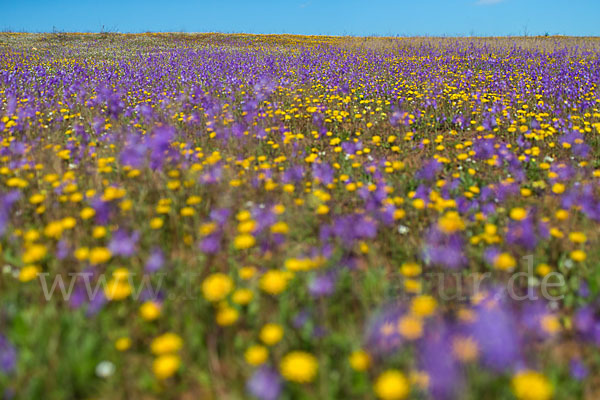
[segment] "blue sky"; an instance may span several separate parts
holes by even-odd
[[[345,0],[259,0],[253,1],[221,0],[0,0],[0,30],[50,31],[54,28],[65,31],[99,31],[103,28],[110,31],[129,32],[159,31],[277,33],[347,35],[415,35],[456,36],[531,35],[556,34],[586,36],[600,36],[600,0]]]

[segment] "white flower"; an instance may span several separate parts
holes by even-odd
[[[115,369],[115,365],[112,362],[108,361],[101,361],[96,367],[95,372],[98,377],[103,378],[107,378],[114,374]]]
[[[397,229],[399,234],[403,235],[408,233],[409,232],[409,228],[408,227],[403,225],[399,225]]]
[[[528,279],[528,286],[531,287],[539,286],[540,282],[538,278],[533,276],[530,276]]]

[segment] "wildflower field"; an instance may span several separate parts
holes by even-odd
[[[160,34],[46,34],[2,33],[0,41],[0,397],[20,399],[508,399],[598,399],[600,395],[600,73],[600,38],[544,38],[436,39]]]

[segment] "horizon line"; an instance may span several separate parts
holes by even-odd
[[[160,34],[167,35],[171,34],[188,35],[236,35],[259,36],[287,36],[310,37],[362,38],[425,38],[479,38],[483,39],[500,38],[518,38],[522,39],[527,38],[581,38],[600,39],[600,35],[578,35],[556,34],[529,34],[525,35],[521,34],[491,35],[458,35],[454,34],[434,35],[418,34],[414,35],[404,34],[387,35],[383,34],[356,35],[350,34],[341,34],[337,35],[329,34],[284,33],[259,33],[237,32],[209,31],[163,31],[159,30],[151,31],[119,31],[115,30],[85,31],[65,31],[57,29],[50,31],[37,31],[15,30],[8,28],[0,30],[0,34],[29,34],[33,35],[52,34],[86,35],[101,34],[133,35],[156,34]]]

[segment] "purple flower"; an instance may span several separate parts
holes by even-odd
[[[347,248],[351,248],[357,240],[370,239],[374,238],[377,233],[377,222],[372,218],[358,213],[337,217],[331,227],[321,227],[321,234],[322,238],[326,238],[328,235],[332,234],[341,240],[343,245]]]
[[[398,331],[397,326],[400,318],[403,314],[402,308],[397,306],[392,306],[379,313],[369,325],[366,340],[367,346],[371,353],[383,356],[391,354],[400,347],[403,342],[403,338]]]
[[[341,143],[342,151],[343,149],[344,153],[352,155],[356,153],[357,151],[361,150],[363,146],[361,141],[354,142],[348,141]]]
[[[588,368],[585,365],[581,360],[577,359],[572,359],[570,362],[570,372],[573,377],[577,380],[581,381],[583,380],[588,376],[589,372]]]
[[[107,302],[107,300],[102,290],[98,290],[95,294],[92,294],[88,307],[85,314],[89,317],[96,315],[102,308]]]
[[[477,140],[473,146],[473,150],[475,153],[474,159],[485,160],[490,159],[494,155],[495,145],[495,141],[492,139],[481,139]]]
[[[293,325],[296,329],[300,329],[309,320],[310,316],[310,315],[309,311],[305,309],[301,311],[295,315],[293,321]]]
[[[110,219],[112,209],[110,202],[106,202],[98,198],[94,198],[91,202],[91,206],[96,212],[95,216],[95,220],[96,224],[100,225],[104,225],[108,223]]]
[[[589,297],[591,292],[590,291],[588,283],[586,281],[582,280],[579,285],[578,294],[580,296],[584,298]]]
[[[0,334],[0,371],[6,374],[13,372],[15,370],[17,362],[17,353],[16,349],[4,335]]]
[[[140,136],[132,134],[128,136],[128,141],[123,149],[120,154],[120,160],[123,165],[130,166],[134,168],[138,168],[142,166],[145,160],[147,149],[146,144],[142,142]]]
[[[323,163],[314,163],[312,171],[313,174],[313,178],[324,184],[329,184],[333,182],[334,174],[334,170],[329,164]]]
[[[66,258],[69,254],[70,250],[68,243],[65,240],[61,240],[57,243],[56,256],[58,260],[62,260]]]
[[[221,243],[222,235],[221,233],[214,233],[209,235],[202,239],[199,246],[202,251],[209,254],[213,254],[219,252],[221,247]]]
[[[574,316],[574,325],[576,329],[579,333],[585,337],[591,337],[593,333],[596,322],[595,313],[591,306],[587,305],[577,310]]]
[[[506,234],[506,242],[510,244],[516,244],[528,250],[534,250],[538,242],[535,227],[531,218],[527,218],[521,221],[511,221],[508,225],[508,231]]]
[[[256,232],[259,233],[263,231],[264,229],[269,227],[274,224],[277,220],[276,214],[272,211],[272,207],[261,206],[257,206],[252,209],[251,214],[253,218],[257,223]]]
[[[290,166],[286,171],[285,170],[282,176],[282,182],[284,183],[288,183],[292,182],[294,183],[298,182],[302,180],[304,175],[304,167],[300,165]]]
[[[462,379],[460,367],[451,350],[452,346],[451,338],[448,334],[447,329],[440,323],[431,327],[421,342],[419,348],[419,358],[421,367],[427,374],[430,380],[428,389],[433,398],[438,399],[450,399],[455,397],[462,383]]]
[[[331,295],[334,292],[336,280],[334,274],[324,274],[326,275],[317,276],[312,279],[308,285],[308,289],[310,294],[315,297],[323,297]]]
[[[4,234],[5,230],[10,218],[10,211],[14,203],[21,197],[21,193],[18,191],[12,191],[0,197],[0,236]]]
[[[126,231],[119,229],[113,236],[110,242],[108,247],[112,254],[127,257],[129,257],[133,255],[135,251],[137,242],[139,238],[139,232],[134,232],[130,235],[125,232]]]
[[[168,126],[161,126],[155,130],[153,135],[149,143],[151,153],[150,158],[150,168],[155,170],[161,168],[165,160],[168,155],[174,155],[174,152],[169,152],[171,149],[171,143],[175,136],[175,129]]]
[[[516,323],[511,313],[501,301],[494,296],[491,296],[482,302],[477,308],[477,312],[476,319],[470,327],[470,335],[477,341],[485,365],[495,370],[503,370],[515,365],[520,357],[520,343]]]
[[[210,219],[217,223],[219,225],[224,225],[229,217],[231,213],[231,210],[224,208],[219,208],[221,209],[216,209],[211,211],[210,214]]]
[[[148,273],[153,273],[157,271],[163,267],[165,261],[165,257],[163,252],[160,248],[156,248],[152,250],[146,262],[145,267],[145,271],[150,272]]]
[[[430,181],[436,178],[437,174],[442,168],[442,164],[436,160],[432,159],[423,165],[423,166],[416,174],[416,178],[422,180]]]
[[[74,287],[71,295],[69,299],[69,306],[73,309],[77,309],[85,303],[87,295],[87,291],[84,284],[79,284]]]
[[[267,366],[263,366],[255,372],[247,382],[246,387],[248,392],[253,396],[261,400],[275,400],[279,398],[282,388],[281,378],[277,371],[271,367]]]
[[[467,264],[467,258],[464,252],[464,241],[459,233],[447,234],[440,231],[436,226],[432,226],[429,230],[426,236],[426,241],[422,253],[423,258],[426,263],[430,265],[436,265],[452,269],[461,268]]]

